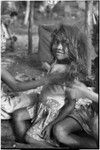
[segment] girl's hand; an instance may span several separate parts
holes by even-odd
[[[66,66],[64,65],[56,64],[51,68],[51,72],[49,73],[53,73],[56,72],[61,73],[65,72],[66,68]]]
[[[47,62],[43,62],[42,65],[43,69],[47,70],[48,72],[50,70],[50,66]]]

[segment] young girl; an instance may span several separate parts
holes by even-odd
[[[53,124],[54,124],[65,118],[74,108],[75,104],[75,96],[72,101],[72,99],[70,93],[66,91],[66,87],[70,85],[71,81],[73,83],[76,72],[81,72],[81,75],[85,76],[86,70],[87,69],[83,69],[86,63],[85,58],[86,60],[86,52],[87,54],[85,47],[83,53],[81,50],[81,42],[78,41],[78,34],[77,32],[77,36],[73,34],[75,32],[72,27],[68,27],[66,32],[64,25],[63,27],[63,24],[60,28],[54,31],[52,41],[52,51],[55,61],[48,71],[48,73],[53,73],[57,76],[59,73],[59,78],[49,85],[43,87],[39,97],[40,100],[37,106],[33,108],[30,110],[34,113],[33,114],[29,112],[28,114],[27,108],[16,111],[13,115],[14,127],[16,134],[19,139],[24,138],[25,138],[28,143],[44,143],[48,143],[56,145],[57,141],[53,142],[54,140],[55,139],[51,140],[51,136],[50,134],[52,130]],[[26,120],[31,119],[29,118],[33,118],[33,123],[32,127],[28,130],[28,126],[25,124]],[[44,132],[46,127],[49,127],[47,136],[46,137]],[[74,67],[78,65],[79,63],[78,67]],[[32,115],[30,116],[29,113],[30,113]],[[80,51],[82,52],[81,54]]]

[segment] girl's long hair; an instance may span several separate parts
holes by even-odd
[[[80,31],[77,27],[73,26],[64,25],[60,25],[57,29],[55,29],[51,36],[51,52],[53,55],[55,59],[55,51],[53,51],[52,47],[53,43],[59,35],[61,33],[65,34],[66,38],[68,42],[68,45],[70,64],[69,63],[70,67],[71,68],[70,70],[71,74],[70,75],[71,77],[74,76],[76,77],[76,74],[77,74],[77,76],[80,80],[81,80],[87,76],[87,39],[85,34]],[[71,72],[71,70],[72,68],[74,68],[74,73],[72,70]],[[73,74],[75,74],[75,75],[71,75]],[[67,71],[66,74],[68,73]],[[75,72],[78,72],[76,73]]]

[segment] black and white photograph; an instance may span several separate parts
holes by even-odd
[[[1,111],[1,150],[8,149],[17,150],[24,149],[64,149],[68,150],[73,149],[99,149],[99,16],[100,12],[99,8],[100,4],[99,0],[41,0],[43,1],[35,0],[29,0],[23,1],[19,0],[0,0],[1,10],[0,16],[1,20],[1,93]]]

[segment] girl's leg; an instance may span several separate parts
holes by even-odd
[[[12,126],[14,134],[15,134],[16,140],[23,142],[24,142],[24,137],[26,133],[26,131],[30,128],[31,124],[30,116],[27,110],[27,108],[23,108],[16,110],[12,115]]]
[[[53,133],[56,138],[59,142],[68,146],[72,148],[94,148],[98,147],[96,146],[96,142],[91,137],[87,138],[89,137],[83,137],[79,136],[72,132],[81,131],[82,131],[82,128],[78,122],[74,119],[70,117],[69,117],[65,119],[61,122],[60,122],[54,126],[53,131]]]
[[[25,138],[26,142],[32,144],[36,145],[36,148],[38,144],[38,148],[55,148],[53,146],[49,144],[44,141],[38,141],[34,139],[28,135],[26,134]]]

